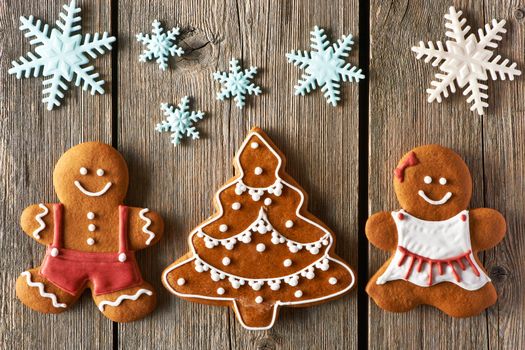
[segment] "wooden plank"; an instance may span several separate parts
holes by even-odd
[[[345,348],[357,348],[357,334],[346,330],[357,328],[357,300],[355,292],[339,300],[309,309],[283,309],[280,318],[272,330],[263,332],[248,332],[241,328],[231,311],[221,308],[190,303],[174,297],[162,288],[158,277],[163,268],[188,250],[186,239],[191,229],[212,213],[211,199],[214,193],[233,173],[231,158],[252,125],[261,125],[288,156],[288,171],[310,193],[310,209],[335,231],[338,239],[336,252],[357,268],[357,194],[357,170],[357,103],[357,84],[343,84],[343,104],[336,108],[329,107],[319,91],[305,97],[293,97],[293,86],[302,73],[286,61],[284,54],[293,49],[308,49],[310,33],[315,24],[326,27],[334,39],[350,32],[358,34],[357,1],[341,1],[322,8],[315,1],[275,2],[189,1],[175,4],[157,1],[119,1],[119,144],[130,164],[131,175],[130,204],[149,205],[163,214],[167,222],[165,239],[160,245],[141,253],[140,260],[146,278],[154,283],[160,293],[158,310],[144,321],[119,327],[119,347],[194,348]],[[184,31],[182,45],[191,54],[170,62],[171,69],[161,73],[155,63],[142,64],[137,61],[142,47],[134,41],[133,33],[148,31],[154,18],[161,20],[168,27],[179,25]],[[173,148],[167,135],[155,134],[153,126],[163,118],[158,106],[162,102],[176,103],[184,95],[194,96],[193,107],[207,112],[207,119],[197,124],[204,135],[203,139]],[[231,57],[241,58],[245,67],[255,65],[261,69],[255,81],[265,90],[261,97],[249,97],[247,107],[240,112],[232,102],[217,102],[214,97],[218,87],[210,75],[216,70],[226,70]],[[348,61],[357,63],[358,54],[355,46]]]
[[[508,227],[507,235],[503,242],[485,255],[485,264],[499,294],[499,300],[495,308],[490,309],[488,313],[488,332],[490,348],[505,349],[509,348],[520,349],[525,348],[525,301],[522,288],[525,282],[525,219],[523,213],[523,196],[525,185],[523,177],[525,173],[525,110],[522,96],[525,96],[525,83],[523,75],[513,82],[495,82],[489,86],[490,96],[489,104],[493,106],[492,113],[483,119],[484,173],[484,183],[485,191],[484,206],[496,208],[501,211],[506,218]],[[506,27],[508,31],[503,37],[498,53],[518,63],[520,69],[525,73],[525,63],[522,56],[525,51],[524,8],[520,9],[515,1],[485,1],[483,9],[486,23],[493,18],[507,20]]]
[[[103,96],[92,96],[87,92],[74,87],[68,91],[62,106],[50,112],[42,102],[42,78],[16,80],[15,76],[6,74],[13,60],[32,49],[28,41],[18,29],[20,15],[32,15],[53,26],[65,1],[61,0],[39,1],[5,1],[0,3],[0,16],[2,20],[0,39],[1,54],[0,71],[0,149],[1,185],[0,198],[3,204],[0,214],[0,247],[5,254],[0,261],[1,276],[0,285],[2,292],[0,296],[0,342],[3,348],[46,348],[63,347],[74,344],[74,348],[99,349],[112,348],[112,323],[100,314],[87,294],[71,310],[59,315],[42,315],[23,306],[15,297],[15,280],[22,271],[39,265],[44,255],[44,248],[23,234],[18,224],[22,209],[33,203],[58,201],[52,186],[52,167],[64,151],[82,141],[95,140],[111,142],[111,58],[108,53],[95,61],[96,69],[107,82],[105,86],[107,94]],[[83,33],[103,32],[111,29],[109,1],[85,1],[81,1]]]
[[[515,102],[523,88],[523,82],[512,83],[504,82],[489,83],[490,107],[486,116],[482,117],[470,112],[464,96],[458,93],[439,104],[427,104],[425,92],[437,69],[423,62],[417,62],[410,48],[420,41],[446,40],[443,16],[451,4],[447,1],[386,3],[374,0],[371,5],[370,150],[370,201],[370,213],[399,208],[392,186],[392,171],[401,155],[419,144],[438,143],[454,149],[467,161],[473,177],[474,189],[471,207],[493,207],[506,213],[510,222],[516,224],[515,232],[523,229],[523,224],[513,212],[517,203],[507,203],[501,193],[501,186],[515,193],[518,184],[506,181],[502,176],[508,172],[497,173],[503,164],[521,182],[520,170],[523,166],[522,160],[515,164],[516,158],[501,146],[515,142],[515,135],[523,131],[523,126],[516,122],[523,114],[521,105]],[[523,239],[508,237],[504,244],[487,254],[485,264],[500,294],[508,290],[511,295],[502,294],[498,303],[485,314],[467,319],[453,319],[430,307],[420,307],[408,313],[395,314],[382,311],[372,301],[369,310],[369,348],[486,348],[490,345],[515,344],[508,339],[498,341],[498,336],[504,332],[502,326],[518,327],[523,321],[518,314],[522,311],[509,312],[511,308],[515,308],[519,292],[494,274],[498,266],[518,270],[519,256],[523,256]],[[480,2],[458,2],[454,5],[463,11],[472,28],[477,29],[494,16],[509,19],[510,5],[485,6]],[[506,36],[501,49],[512,61],[522,58],[523,40],[512,28]],[[388,258],[388,254],[371,247],[369,273],[373,274]],[[523,333],[508,331],[511,340],[523,341]],[[506,320],[505,326],[497,322],[500,316]],[[493,139],[497,129],[500,146]],[[516,152],[523,149],[518,143]],[[521,242],[521,250],[514,245]],[[514,252],[505,257],[507,250]],[[501,308],[507,311],[502,316]]]

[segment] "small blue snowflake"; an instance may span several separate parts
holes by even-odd
[[[145,62],[154,58],[157,58],[156,62],[158,63],[161,70],[166,70],[169,56],[174,56],[176,55],[180,57],[184,52],[182,48],[176,45],[174,42],[180,33],[180,29],[176,27],[165,33],[159,21],[155,20],[152,24],[152,34],[145,34],[140,33],[135,36],[137,40],[147,47],[139,57],[139,62]]]
[[[45,24],[43,28],[40,20],[34,21],[34,16],[20,17],[21,24],[20,31],[28,30],[25,36],[31,39],[29,44],[36,45],[34,52],[28,52],[27,56],[18,58],[20,62],[12,61],[13,67],[8,70],[9,74],[15,74],[18,79],[22,77],[29,78],[31,74],[35,77],[42,75],[50,78],[43,81],[43,85],[48,87],[43,89],[43,102],[47,104],[47,109],[51,110],[56,106],[60,106],[60,99],[64,97],[64,92],[68,90],[68,86],[64,81],[71,82],[75,76],[75,86],[82,86],[84,90],[91,89],[91,94],[104,93],[103,85],[105,80],[99,80],[99,74],[93,72],[94,66],[81,67],[89,62],[89,57],[94,58],[112,48],[111,43],[115,41],[115,37],[110,37],[105,31],[100,39],[99,33],[94,33],[92,41],[90,33],[84,36],[75,33],[81,30],[80,8],[76,7],[76,1],[72,0],[69,5],[63,5],[65,12],[60,13],[60,20],[55,21],[58,28],[53,28],[49,36],[49,25]]]
[[[349,56],[349,52],[353,43],[352,35],[344,36],[332,45],[326,40],[327,36],[323,33],[325,32],[316,25],[311,33],[311,47],[314,51],[293,51],[286,54],[289,62],[292,63],[305,71],[295,88],[295,95],[299,95],[303,96],[315,89],[319,86],[328,102],[335,106],[340,99],[339,94],[340,80],[347,81],[358,81],[365,78],[361,70],[349,63],[346,63],[344,58]]]
[[[176,109],[166,103],[161,104],[161,109],[168,120],[163,121],[156,126],[156,131],[161,132],[172,132],[171,141],[175,146],[181,143],[182,138],[185,136],[195,139],[199,139],[199,132],[192,125],[199,120],[203,119],[204,113],[200,111],[196,112],[189,112],[189,98],[185,95],[181,100]]]
[[[213,78],[219,81],[223,86],[220,92],[217,93],[217,99],[222,101],[227,98],[231,98],[233,95],[237,107],[241,109],[245,106],[245,94],[254,95],[259,95],[261,91],[260,87],[250,82],[254,77],[257,72],[257,67],[251,67],[243,72],[238,64],[239,60],[233,59],[230,62],[229,73],[220,71],[213,73]]]

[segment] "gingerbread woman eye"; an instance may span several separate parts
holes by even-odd
[[[97,173],[98,176],[103,176],[105,172],[104,171],[103,169],[98,169],[96,173]]]
[[[447,183],[447,179],[442,177],[439,179],[439,183],[442,185],[448,184]]]
[[[85,175],[89,172],[88,171],[85,167],[81,167],[80,169],[80,173],[81,175]]]
[[[430,176],[426,176],[424,177],[424,181],[427,185],[428,184],[432,183],[432,178]]]

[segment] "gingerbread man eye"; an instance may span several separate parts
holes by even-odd
[[[89,172],[88,171],[85,167],[81,167],[80,169],[80,173],[81,175],[85,175]]]
[[[98,169],[96,173],[97,173],[98,176],[103,176],[105,172],[104,171],[103,169]]]
[[[426,176],[424,177],[424,181],[427,185],[428,184],[432,183],[432,178],[430,176]]]
[[[439,179],[439,183],[442,185],[448,184],[447,183],[447,179],[442,177]]]

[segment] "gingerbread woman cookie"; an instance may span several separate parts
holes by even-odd
[[[335,242],[334,235],[328,227],[307,210],[307,197],[304,191],[285,171],[285,157],[260,128],[252,128],[233,161],[237,174],[217,192],[214,203],[218,212],[191,232],[189,238],[190,252],[176,261],[163,272],[162,280],[166,288],[176,295],[188,300],[208,304],[229,306],[233,308],[241,325],[248,329],[269,329],[274,324],[280,306],[303,307],[321,303],[338,297],[349,291],[354,286],[354,273],[334,252]]]
[[[394,172],[394,189],[402,210],[376,213],[369,218],[366,225],[366,235],[371,243],[381,249],[393,252],[391,258],[380,268],[367,285],[366,291],[380,307],[388,311],[405,312],[421,304],[431,305],[454,317],[466,317],[478,314],[495,303],[497,299],[496,292],[476,253],[491,248],[503,239],[506,228],[505,220],[499,212],[486,208],[468,209],[472,191],[472,182],[469,170],[464,161],[450,149],[437,145],[427,145],[413,149],[402,158]]]
[[[163,222],[160,216],[151,210],[126,206],[122,204],[128,188],[128,171],[126,163],[121,154],[107,144],[88,142],[76,146],[64,153],[54,168],[53,181],[60,203],[35,204],[25,209],[21,218],[21,226],[24,232],[39,243],[48,246],[42,265],[23,272],[16,282],[16,292],[19,299],[30,308],[45,313],[62,313],[76,302],[86,288],[90,289],[95,303],[105,316],[116,322],[128,322],[142,318],[153,310],[156,304],[156,294],[152,286],[143,280],[133,252],[156,244],[163,234]]]

